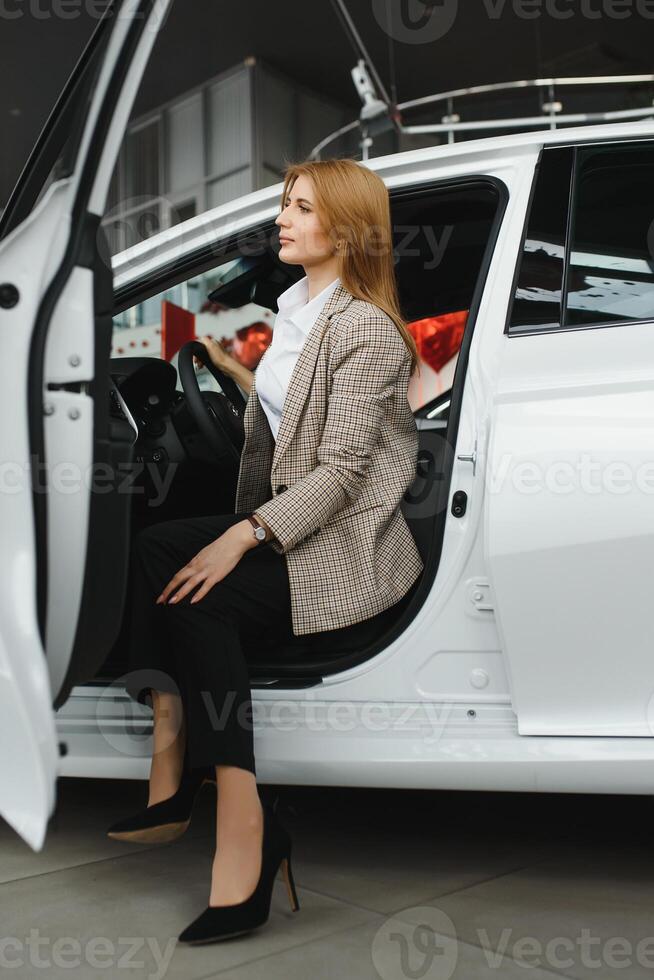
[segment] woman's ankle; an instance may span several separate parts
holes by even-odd
[[[180,699],[175,696],[159,692],[153,692],[153,750],[149,783],[149,806],[168,798],[176,792],[180,785],[183,771],[186,740],[186,727]]]
[[[149,788],[148,807],[177,793],[181,782],[183,770],[183,763],[178,765],[172,760],[161,761],[155,756],[152,760],[149,778]]]

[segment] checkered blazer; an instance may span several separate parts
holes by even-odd
[[[243,415],[245,435],[236,490],[235,513],[256,512],[276,535],[267,545],[286,557],[289,581],[294,635],[339,628],[368,618],[399,601],[425,567],[399,504],[417,474],[418,432],[407,398],[411,356],[393,320],[376,305],[356,298],[339,283],[327,300],[304,342],[290,379],[276,442],[256,393],[256,372]]]

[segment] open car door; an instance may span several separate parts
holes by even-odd
[[[91,679],[108,654],[121,624],[129,553],[129,493],[125,491],[125,467],[131,463],[135,431],[109,415],[113,285],[111,259],[101,223],[112,173],[137,89],[170,0],[125,0],[109,3],[39,139],[0,221],[0,305],[2,321],[0,392],[3,475],[0,502],[0,538],[3,544],[0,632],[0,812],[33,849],[41,849],[54,803],[59,754],[53,710],[65,702],[73,685]]]

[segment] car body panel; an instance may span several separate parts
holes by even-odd
[[[635,322],[608,327],[508,338],[498,372],[492,410],[488,481],[494,487],[486,493],[489,566],[511,682],[512,696],[521,734],[654,736],[654,669],[649,588],[654,539],[652,489],[644,493],[637,474],[646,475],[654,445],[654,325]],[[613,468],[618,461],[624,476]]]

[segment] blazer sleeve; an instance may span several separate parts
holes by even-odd
[[[394,322],[388,317],[365,312],[346,325],[332,347],[329,364],[332,382],[323,434],[317,452],[318,464],[313,470],[282,493],[263,503],[255,512],[268,524],[276,539],[270,539],[271,547],[280,554],[285,553],[326,522],[331,515],[357,498],[362,490],[372,451],[377,444],[388,398],[392,397],[403,364],[410,359],[410,353]]]

